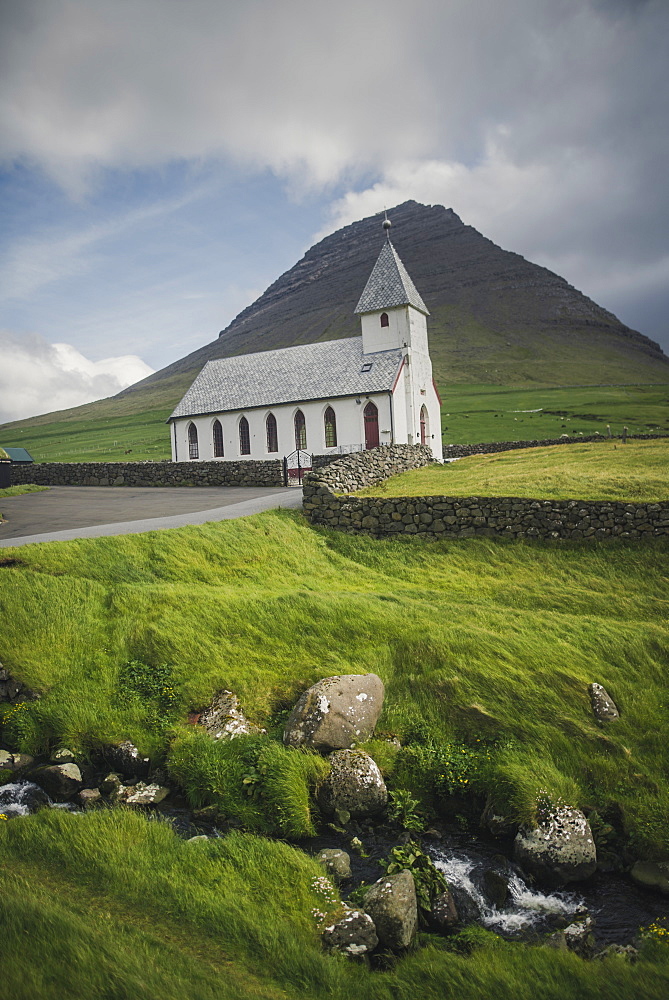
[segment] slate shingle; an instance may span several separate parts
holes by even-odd
[[[402,361],[402,352],[400,348],[363,355],[362,336],[232,357],[208,362],[197,377],[168,419],[288,403],[374,393],[392,389]],[[362,371],[363,366],[372,362],[372,368],[366,372]]]
[[[357,305],[355,313],[360,314],[403,305],[411,305],[426,315],[430,314],[390,240],[388,240],[383,247]]]

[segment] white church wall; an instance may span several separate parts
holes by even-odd
[[[410,308],[405,306],[363,314],[361,318],[361,326],[363,342],[363,354],[370,354],[403,346],[409,342],[410,330],[408,314]],[[381,316],[384,312],[388,315],[389,324],[386,328],[381,326]]]
[[[372,399],[379,410],[379,444],[391,444],[392,425],[388,393],[376,393],[355,398],[346,397],[259,408],[175,420],[172,432],[172,461],[186,461],[189,457],[188,425],[194,423],[198,434],[198,461],[225,460],[257,460],[287,456],[295,450],[295,413],[300,408],[305,418],[307,445],[305,450],[311,454],[337,453],[341,450],[361,448],[365,444],[364,407]],[[328,449],[325,443],[325,412],[329,405],[334,410],[336,419],[337,445]],[[276,419],[278,452],[267,452],[266,418],[271,411]],[[216,419],[220,421],[223,433],[224,454],[222,458],[214,459],[213,426]],[[248,420],[249,429],[250,454],[241,456],[239,426],[242,415]]]

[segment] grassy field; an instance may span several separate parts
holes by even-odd
[[[669,439],[644,441],[630,440],[624,445],[620,441],[559,445],[468,457],[445,465],[435,464],[398,475],[357,493],[363,496],[505,496],[559,499],[605,500],[650,502],[669,499]]]
[[[24,484],[0,489],[0,498],[20,495],[28,493],[43,491],[49,489],[49,487],[32,484]]]
[[[75,816],[53,810],[0,826],[0,932],[2,936],[3,996],[10,1000],[91,1000],[95,998],[146,1000],[327,1000],[416,1000],[482,1000],[493,995],[508,1000],[598,1000],[604,994],[616,1000],[662,1000],[669,985],[669,948],[649,940],[635,965],[615,957],[587,963],[574,954],[506,942],[482,931],[460,935],[448,940],[423,937],[423,946],[400,960],[391,971],[370,972],[365,965],[322,953],[312,908],[337,913],[336,906],[326,906],[312,883],[322,872],[311,858],[285,844],[236,831],[221,840],[190,844],[178,839],[168,826],[120,810]]]
[[[669,733],[665,701],[667,629],[667,546],[618,545],[589,548],[510,544],[484,538],[442,542],[368,539],[310,529],[298,513],[270,512],[257,517],[196,528],[5,549],[2,566],[0,660],[28,686],[46,692],[41,702],[13,714],[6,732],[27,751],[63,744],[84,752],[101,740],[129,738],[157,758],[172,746],[174,770],[188,775],[199,755],[192,728],[174,725],[223,686],[237,691],[250,718],[274,732],[301,691],[321,677],[340,672],[378,671],[388,688],[381,731],[403,735],[418,722],[442,740],[493,740],[499,745],[479,784],[494,793],[517,818],[531,819],[538,790],[623,814],[626,833],[643,855],[669,854],[669,797],[666,749]],[[135,696],[123,672],[128,661],[139,661],[149,671],[168,665],[170,696],[167,703]],[[604,732],[592,720],[586,687],[592,679],[604,684],[622,708],[622,721]],[[296,793],[295,808],[282,829],[310,828]],[[220,771],[245,764],[211,760],[212,783]],[[252,745],[249,760],[274,751]],[[272,774],[290,766],[272,758]],[[307,782],[306,776],[287,775],[285,782]]]
[[[598,431],[605,436],[608,423],[614,434],[620,434],[625,424],[631,433],[669,432],[669,385],[646,385],[549,388],[510,388],[452,383],[441,387],[443,443],[473,443],[509,440],[553,438],[563,433],[588,435]],[[104,400],[55,415],[47,415],[0,426],[0,439],[5,447],[26,447],[36,461],[88,461],[161,460],[170,458],[169,429],[165,421],[187,385],[188,379],[138,395]],[[137,412],[133,408],[141,402],[144,408]]]

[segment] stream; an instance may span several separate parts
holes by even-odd
[[[669,914],[669,899],[637,886],[624,874],[597,872],[593,878],[565,889],[544,892],[527,878],[520,868],[501,854],[499,843],[464,833],[447,833],[438,840],[425,837],[423,848],[446,878],[456,903],[462,924],[476,922],[506,938],[532,941],[543,934],[566,926],[586,910],[594,920],[594,935],[597,946],[632,943],[640,927]],[[379,862],[397,843],[397,839],[372,831],[362,835],[366,857],[352,853],[348,836],[333,831],[298,845],[311,856],[327,847],[345,849],[351,856],[353,884],[342,887],[343,896],[362,881],[370,885],[384,874]],[[54,803],[39,786],[27,780],[0,785],[0,812],[13,819],[24,816],[46,807],[75,812],[81,811],[71,803]],[[151,814],[169,820],[178,835],[187,838],[197,834],[220,835],[215,827],[196,823],[187,808],[162,807]],[[506,901],[497,906],[491,901],[490,885],[491,874],[498,888],[506,883],[508,890]]]

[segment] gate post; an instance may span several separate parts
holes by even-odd
[[[284,456],[283,461],[283,482],[285,487],[289,486],[288,485],[288,463],[287,458],[288,457]]]

